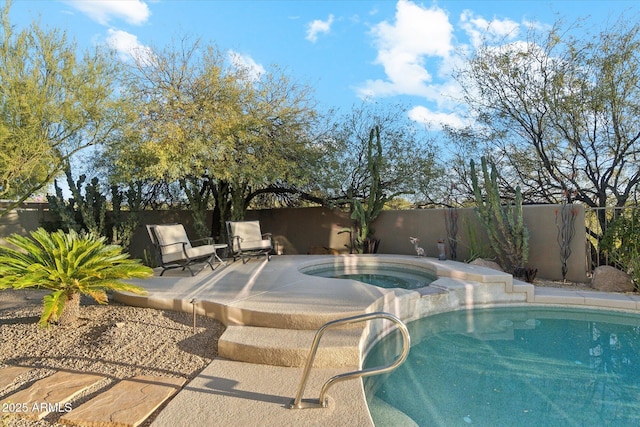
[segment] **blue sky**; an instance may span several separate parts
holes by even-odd
[[[569,22],[584,18],[588,27],[603,28],[622,16],[639,18],[640,2],[621,0],[597,1],[452,0],[430,1],[330,1],[186,0],[14,0],[11,10],[11,22],[22,27],[37,18],[43,25],[65,29],[83,48],[98,44],[108,44],[119,50],[125,61],[132,49],[161,48],[186,34],[216,45],[226,53],[259,70],[277,64],[296,80],[311,85],[322,108],[335,107],[346,110],[366,97],[383,102],[402,102],[410,106],[410,117],[434,129],[441,122],[453,125],[461,124],[460,105],[456,102],[457,86],[450,76],[451,69],[460,63],[459,51],[470,51],[482,34],[514,41],[523,36],[528,25],[546,28],[560,17]]]

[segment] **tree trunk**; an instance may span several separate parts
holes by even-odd
[[[74,324],[77,320],[79,316],[80,306],[80,302],[81,294],[77,292],[70,293],[64,307],[63,311],[58,320],[58,324],[62,326],[66,326]]]

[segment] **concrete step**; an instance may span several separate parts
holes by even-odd
[[[227,324],[238,326],[251,326],[282,329],[317,330],[328,322],[365,313],[365,309],[361,308],[350,310],[333,310],[327,307],[323,307],[316,310],[309,310],[291,311],[279,304],[272,304],[266,308],[264,303],[259,303],[260,307],[250,307],[249,304],[215,307],[216,303],[202,301],[199,305],[205,309],[200,314],[224,312],[224,317],[215,318],[226,318]]]
[[[367,306],[356,308],[350,306],[339,310],[327,305],[320,306],[314,310],[308,310],[302,309],[295,311],[289,309],[290,302],[266,304],[262,301],[253,305],[247,302],[234,304],[228,304],[228,302],[219,302],[203,299],[196,302],[195,310],[196,314],[212,317],[221,320],[227,325],[240,326],[252,326],[272,328],[305,330],[310,329],[316,330],[328,322],[347,317],[364,314]],[[192,313],[194,308],[189,299],[184,299],[183,295],[172,297],[143,296],[121,292],[114,292],[113,300],[126,305]]]
[[[228,326],[218,342],[218,355],[227,359],[252,363],[291,367],[305,365],[315,335],[317,330],[296,330],[249,326]],[[334,367],[359,366],[360,361],[359,344],[362,329],[358,328],[328,330],[323,334],[314,362],[314,367]]]
[[[186,381],[185,378],[137,376],[133,378],[122,380],[106,391],[67,413],[60,418],[61,423],[88,427],[127,426],[138,426],[166,401],[179,391]]]
[[[60,371],[50,376],[37,381],[27,388],[11,394],[0,401],[0,407],[9,409],[6,413],[23,418],[34,420],[39,420],[53,412],[64,412],[68,410],[68,403],[76,396],[106,378],[99,375]]]

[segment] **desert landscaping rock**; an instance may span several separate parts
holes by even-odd
[[[600,266],[594,269],[592,279],[592,287],[597,290],[608,292],[633,292],[635,287],[635,286],[631,278],[627,273],[610,266]]]
[[[472,261],[468,264],[484,267],[491,268],[495,270],[501,271],[505,271],[500,267],[500,265],[494,261],[483,259],[481,258],[477,258]]]

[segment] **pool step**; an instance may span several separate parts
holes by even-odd
[[[252,363],[291,367],[303,366],[306,362],[316,331],[312,330],[293,330],[274,328],[247,326],[228,326],[218,342],[218,355],[227,359]],[[358,328],[328,330],[322,337],[314,363],[314,367],[333,367],[358,366],[360,361],[359,342],[362,330]]]

